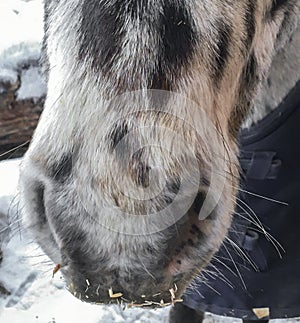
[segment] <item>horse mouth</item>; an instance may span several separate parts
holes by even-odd
[[[183,301],[182,296],[189,283],[208,262],[213,252],[207,245],[203,247],[206,238],[201,229],[200,225],[196,225],[198,220],[197,215],[200,196],[191,209],[192,215],[187,216],[189,222],[186,223],[182,236],[186,243],[179,239],[174,238],[164,252],[164,254],[169,254],[167,262],[161,263],[154,254],[151,262],[161,264],[156,266],[152,272],[150,267],[146,270],[152,273],[154,279],[152,279],[144,273],[136,272],[133,267],[129,272],[124,271],[120,268],[113,270],[106,269],[106,264],[92,272],[86,269],[90,267],[79,268],[71,263],[61,268],[63,275],[66,279],[67,284],[67,288],[71,294],[82,301],[94,304],[118,304],[128,308],[161,308],[172,305]],[[56,266],[55,270],[59,270],[61,266]],[[199,240],[196,235],[200,236]]]
[[[75,291],[73,286],[71,283],[67,288],[72,295],[79,299],[79,300],[97,305],[110,305],[115,304],[123,306],[129,308],[162,308],[179,303],[184,301],[179,294],[177,285],[175,283],[173,288],[171,288],[167,291],[163,292],[158,292],[152,295],[148,295],[143,294],[138,297],[132,299],[126,295],[126,292],[115,291],[111,288],[108,289],[106,293],[108,298],[104,300],[99,299],[95,299],[95,297],[81,294]]]
[[[56,236],[55,226],[50,226],[52,217],[55,217],[57,213],[51,201],[55,199],[51,195],[51,191],[40,184],[35,186],[35,198],[37,218],[41,220],[40,226],[54,239],[45,245],[40,241],[41,246],[50,257],[54,248],[60,257],[50,258],[54,261],[61,261],[61,265],[57,265],[54,270],[54,274],[60,269],[66,281],[68,290],[77,298],[83,301],[95,304],[119,304],[128,307],[162,308],[182,301],[181,297],[189,283],[194,277],[209,261],[213,253],[217,250],[218,246],[211,247],[213,237],[222,239],[216,236],[216,232],[213,227],[220,215],[220,210],[213,210],[207,219],[199,220],[199,213],[207,196],[206,187],[202,186],[189,208],[179,221],[172,223],[170,227],[154,233],[154,235],[168,237],[163,241],[165,246],[158,254],[146,248],[147,237],[133,236],[126,241],[141,241],[141,248],[136,250],[146,263],[145,268],[153,274],[153,280],[134,263],[139,261],[139,257],[132,259],[127,271],[122,271],[122,267],[115,263],[114,267],[111,267],[110,260],[119,256],[105,253],[105,249],[101,244],[101,231],[97,233],[92,240],[89,232],[82,231],[82,236],[76,231],[77,227],[68,226],[68,241],[64,235],[59,240]],[[109,231],[115,237],[122,234],[109,230],[103,226],[99,226],[103,234]],[[90,242],[97,238],[99,253],[93,253],[94,247]],[[88,244],[86,249],[81,249],[82,244]],[[125,252],[131,256],[135,253]],[[45,192],[51,196],[45,196]],[[149,252],[145,256],[143,252]],[[117,254],[118,249],[114,248]]]

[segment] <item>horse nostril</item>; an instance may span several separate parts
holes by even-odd
[[[206,196],[203,192],[199,192],[196,197],[193,203],[193,207],[192,205],[193,211],[197,214],[199,214],[202,206],[203,206],[204,201]]]
[[[41,183],[37,183],[35,189],[35,198],[34,202],[35,208],[36,213],[39,215],[39,221],[42,225],[43,224],[46,222],[47,222],[45,206],[44,193],[45,195],[45,186]]]

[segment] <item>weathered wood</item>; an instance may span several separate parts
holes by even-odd
[[[36,99],[18,100],[16,93],[21,84],[19,80],[13,84],[4,83],[0,81],[0,85],[5,92],[0,93],[0,160],[11,158],[19,157],[23,155],[27,148],[42,111],[44,102],[44,97]],[[18,150],[14,148],[19,147]]]

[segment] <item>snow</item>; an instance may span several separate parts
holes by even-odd
[[[12,47],[13,45],[17,45],[23,42],[28,43],[32,43],[41,42],[43,35],[43,13],[42,15],[43,9],[42,2],[35,0],[30,1],[12,0],[0,0],[0,28],[1,32],[0,45],[0,53],[8,48]]]
[[[18,93],[18,99],[23,99],[38,98],[46,93],[46,87],[44,83],[37,67],[28,67],[30,63],[38,61],[40,57],[42,37],[43,37],[43,8],[41,0],[24,1],[20,0],[0,0],[0,28],[1,32],[0,43],[0,82],[13,84],[17,82],[18,74],[21,74],[21,87]],[[4,89],[0,85],[0,94]],[[2,33],[4,30],[5,34]]]
[[[0,66],[1,70],[5,68],[7,70],[16,70],[23,67],[21,66],[27,62],[37,61],[40,57],[41,47],[40,42],[36,42],[30,43],[23,42],[18,44],[13,45],[1,51],[0,52]],[[0,19],[2,15],[0,11]]]
[[[17,82],[18,76],[17,78],[17,73],[13,71],[8,69],[2,68],[0,71],[0,78],[4,83],[8,82],[12,84],[16,82]]]
[[[46,94],[46,86],[42,77],[41,76],[40,72],[38,67],[34,67],[27,70],[23,70],[21,76],[21,86],[18,91],[17,94],[17,99],[20,100],[28,99],[33,98],[39,98]]]

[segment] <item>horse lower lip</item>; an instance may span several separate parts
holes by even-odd
[[[100,303],[107,304],[115,303],[120,304],[121,303],[130,307],[164,307],[179,302],[181,302],[182,286],[178,287],[176,283],[171,284],[172,286],[167,287],[167,285],[163,283],[155,285],[147,284],[143,286],[139,285],[135,289],[133,284],[130,289],[122,289],[121,285],[117,283],[114,287],[107,287],[94,282],[86,278],[85,282],[81,281],[80,287],[76,282],[72,281],[67,282],[67,289],[74,296],[79,299],[86,302],[100,304]],[[136,289],[140,288],[140,290]]]
[[[129,308],[139,307],[156,308],[161,308],[169,306],[184,301],[180,297],[176,297],[174,290],[173,289],[168,296],[166,292],[162,297],[161,293],[156,293],[158,294],[148,297],[142,294],[139,298],[133,299],[128,299],[123,297],[123,293],[115,293],[106,299],[91,297],[87,294],[83,294],[79,292],[73,291],[72,293],[70,289],[68,290],[77,298],[83,301],[98,304],[121,304],[125,305]],[[109,296],[109,290],[108,293]]]

